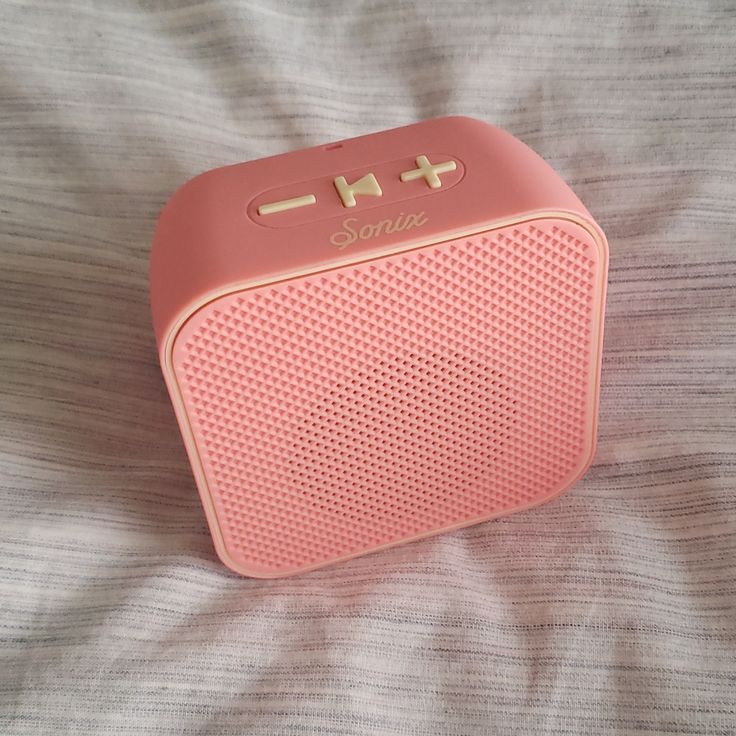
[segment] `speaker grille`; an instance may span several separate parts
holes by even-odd
[[[594,334],[599,307],[599,250],[586,230],[566,221],[548,218],[225,296],[199,310],[181,329],[173,348],[173,365],[228,554],[236,564],[255,574],[284,573],[531,504],[556,492],[572,480],[589,453],[595,382]]]

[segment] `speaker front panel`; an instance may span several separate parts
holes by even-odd
[[[170,366],[174,397],[219,553],[230,567],[250,576],[279,576],[528,507],[562,492],[585,470],[593,452],[606,263],[602,247],[586,228],[567,219],[548,217],[394,254],[382,258],[228,293],[201,307],[185,323],[172,342]]]

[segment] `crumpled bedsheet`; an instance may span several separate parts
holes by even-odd
[[[731,2],[536,3],[528,1],[384,2],[193,0],[189,2],[7,2],[0,9],[0,713],[0,734],[20,735],[408,734],[698,734],[736,734],[736,9]],[[446,113],[470,114],[505,128],[533,147],[563,175],[606,230],[611,250],[598,451],[591,470],[568,494],[533,510],[290,579],[267,581],[238,578],[217,561],[157,362],[147,295],[148,256],[155,220],[167,197],[188,178],[209,168],[375,131]]]

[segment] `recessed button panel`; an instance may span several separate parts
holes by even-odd
[[[247,205],[247,214],[256,223],[270,227],[293,227],[312,222],[339,217],[348,209],[356,213],[385,205],[407,201],[416,198],[439,197],[463,178],[465,170],[462,162],[455,157],[441,152],[422,153],[418,152],[414,155],[383,163],[368,163],[363,168],[344,171],[337,170],[323,176],[300,182],[288,183],[260,194]]]

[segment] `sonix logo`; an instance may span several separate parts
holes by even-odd
[[[341,250],[358,240],[366,240],[380,235],[403,231],[423,225],[429,220],[423,211],[422,212],[405,214],[401,212],[395,219],[387,219],[357,227],[358,219],[354,217],[346,218],[342,223],[342,229],[332,234],[330,242]]]

